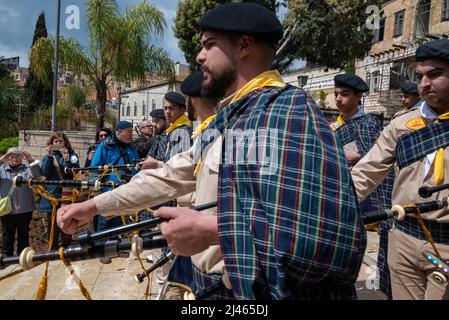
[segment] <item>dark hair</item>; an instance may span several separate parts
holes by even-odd
[[[70,142],[68,138],[65,134],[64,132],[54,132],[47,141],[47,146],[48,146],[52,145],[54,140],[62,138],[64,140],[64,144],[65,148],[69,150],[72,149]]]
[[[100,142],[100,137],[99,139],[100,132],[104,131],[105,132],[107,133],[107,137],[111,136],[113,131],[108,128],[102,128],[98,131],[97,131],[95,140],[97,144]]]

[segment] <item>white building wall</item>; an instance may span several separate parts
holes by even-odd
[[[165,94],[171,91],[168,83],[160,86],[150,88],[128,93],[123,93],[121,97],[121,102],[120,119],[122,120],[131,122],[136,125],[138,123],[149,118],[149,114],[154,110],[163,108]],[[174,91],[180,92],[180,84],[176,84],[176,88]]]

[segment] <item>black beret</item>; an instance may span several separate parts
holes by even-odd
[[[165,116],[164,110],[162,109],[156,109],[154,110],[150,113],[150,115],[153,119],[154,118],[166,119]]]
[[[409,82],[405,82],[400,85],[401,92],[404,94],[418,94],[418,90],[417,85],[418,84]]]
[[[271,42],[277,42],[283,38],[283,28],[275,13],[263,6],[255,3],[226,3],[208,11],[202,18],[200,22],[200,29],[202,32],[209,31],[217,31],[231,33],[250,35]]]
[[[440,59],[449,60],[449,39],[440,39],[438,40],[432,41],[424,44],[419,47],[416,52],[416,61],[419,62],[430,59]]]
[[[201,97],[201,91],[202,83],[204,79],[203,77],[203,73],[198,71],[192,74],[183,81],[181,85],[181,91],[186,95],[192,97]]]
[[[167,92],[169,93],[165,94],[165,100],[170,101],[180,106],[185,107],[186,103],[185,98],[182,94],[175,92]]]
[[[366,92],[370,90],[369,87],[364,80],[363,80],[359,77],[355,75],[344,74],[340,74],[340,75],[335,76],[334,80],[336,88],[337,87],[347,87],[351,88],[356,91],[361,92]]]

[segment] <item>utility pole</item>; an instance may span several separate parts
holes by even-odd
[[[53,88],[53,92],[52,115],[52,123],[51,128],[54,133],[56,129],[56,115],[57,93],[58,78],[59,68],[59,48],[60,26],[60,18],[61,4],[61,0],[57,0],[57,22],[56,35],[55,44],[54,61],[54,65]]]

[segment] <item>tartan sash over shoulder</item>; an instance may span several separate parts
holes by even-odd
[[[432,123],[421,129],[404,134],[399,137],[396,148],[398,167],[402,169],[425,157],[425,156],[434,152],[441,148],[446,148],[449,144],[449,121],[438,122]]]
[[[359,152],[362,158],[364,157],[372,147],[376,141],[380,133],[381,129],[379,125],[368,115],[364,114],[362,116],[352,119],[336,130],[336,133],[343,145],[343,146],[351,142],[355,141]]]
[[[323,115],[309,96],[301,89],[287,85],[283,88],[266,88],[255,90],[224,109],[208,127],[220,130],[223,136],[222,162],[219,175],[218,205],[219,234],[226,267],[232,286],[236,299],[284,299],[355,298],[355,283],[365,251],[366,235],[358,213],[356,197],[342,147],[331,130]],[[269,162],[261,163],[251,158],[240,161],[247,154],[269,154]],[[241,131],[243,138],[236,138],[236,131]]]

